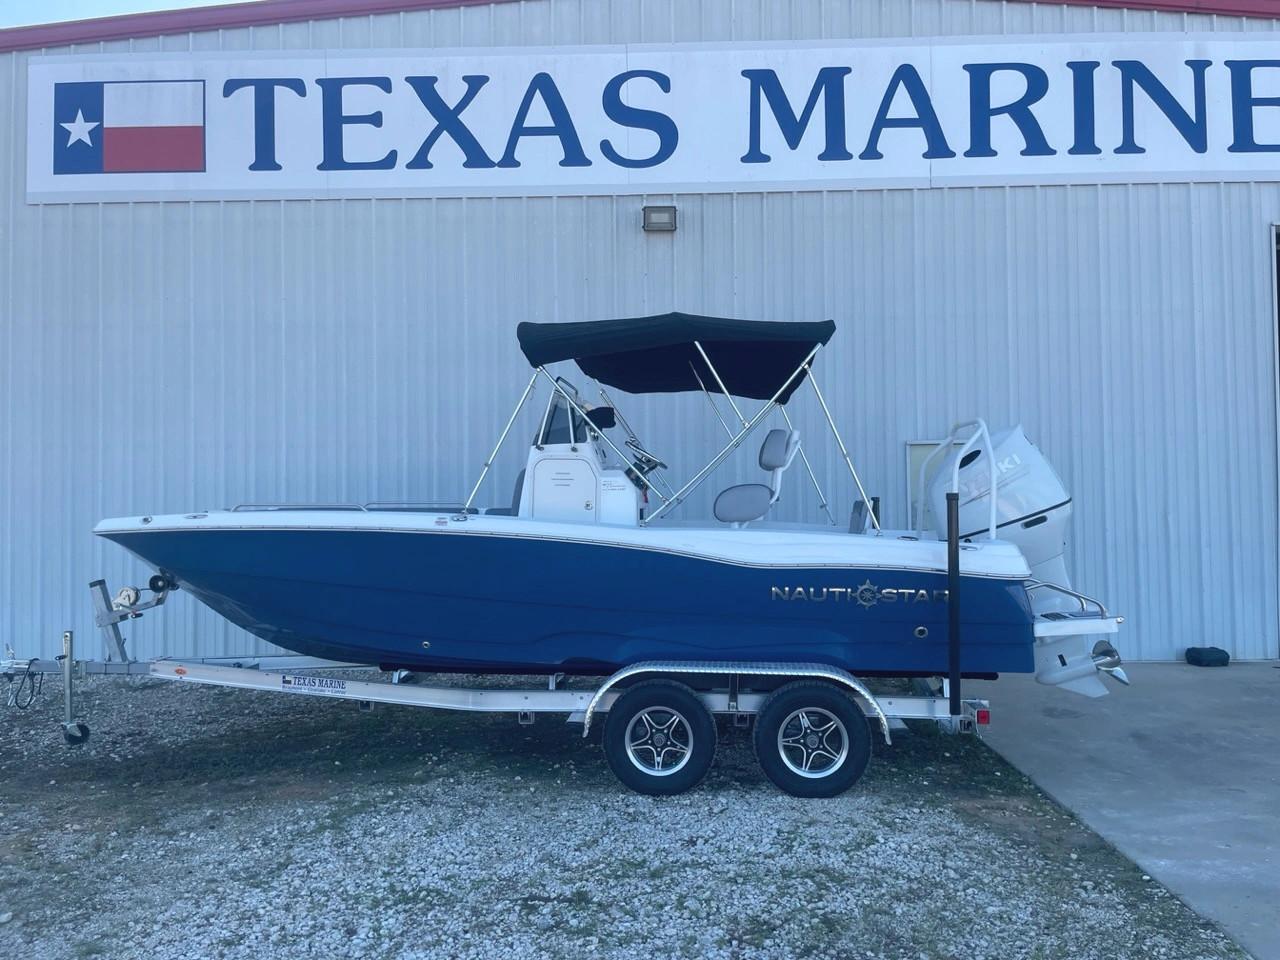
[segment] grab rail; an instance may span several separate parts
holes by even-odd
[[[922,463],[919,471],[916,502],[917,524],[917,536],[924,536],[924,504],[926,495],[925,482],[929,467],[942,451],[948,449],[959,439],[958,434],[967,428],[974,427],[973,432],[957,453],[949,491],[959,494],[958,486],[960,465],[965,455],[972,450],[979,440],[984,440],[990,472],[990,503],[988,535],[991,540],[997,539],[997,499],[998,479],[996,462],[988,428],[984,420],[979,418],[955,424],[947,435],[930,453]]]
[[[1080,603],[1082,613],[1088,613],[1090,604],[1097,608],[1099,617],[1106,620],[1108,616],[1106,608],[1100,601],[1057,584],[1046,581],[1028,580],[1026,590],[1028,594],[1036,590],[1045,589],[1057,592],[1075,599]]]
[[[376,501],[364,504],[363,509],[368,512],[444,513],[456,514],[464,511],[463,504],[459,500],[445,501],[409,501]],[[470,514],[480,514],[479,508],[467,507],[464,512]]]
[[[299,511],[388,512],[456,513],[464,512],[460,501],[376,501],[365,504],[345,503],[313,503],[291,502],[269,503],[244,503],[231,507],[229,512],[286,512]],[[467,508],[465,512],[472,514],[480,513],[477,508]]]
[[[281,502],[279,503],[242,503],[231,508],[231,512],[293,511],[341,511],[364,512],[366,508],[360,504],[342,503],[313,503]]]

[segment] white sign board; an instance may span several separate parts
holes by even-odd
[[[887,41],[358,52],[123,54],[32,58],[28,73],[28,200],[35,203],[83,200],[551,195],[908,187],[987,184],[1280,179],[1280,38],[1273,34],[1161,35]]]

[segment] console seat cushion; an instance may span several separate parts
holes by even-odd
[[[714,514],[718,521],[729,523],[746,523],[760,519],[768,512],[773,501],[773,491],[769,486],[762,484],[740,484],[725,489],[717,497],[714,504]]]

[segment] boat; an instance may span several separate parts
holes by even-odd
[[[675,314],[571,323],[520,323],[516,336],[533,372],[467,498],[434,503],[341,505],[249,504],[225,510],[103,520],[93,531],[153,567],[163,588],[179,588],[265,642],[308,656],[415,672],[608,675],[638,663],[797,663],[827,665],[857,676],[939,677],[950,671],[953,605],[962,631],[957,676],[985,678],[1016,672],[1093,697],[1104,692],[1101,677],[1125,678],[1110,638],[1122,620],[1072,588],[1063,561],[1071,500],[1047,461],[1018,427],[992,434],[980,420],[957,426],[921,467],[919,516],[945,517],[954,502],[952,544],[942,529],[883,530],[816,377],[816,360],[835,332],[834,323],[757,321]],[[635,395],[702,392],[726,433],[726,443],[677,487],[659,454],[636,435],[609,390]],[[856,501],[849,518],[834,516],[788,410],[804,398],[818,405]],[[737,450],[749,444],[760,470],[755,482],[726,486],[714,499],[713,519],[677,520],[671,514]],[[509,503],[476,506],[495,460],[523,413],[537,421]],[[770,517],[784,489],[807,481],[814,487],[825,516],[811,524],[780,523]],[[546,404],[530,401],[545,386]]]

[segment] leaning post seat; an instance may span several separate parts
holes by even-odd
[[[736,485],[725,489],[717,496],[713,510],[717,520],[737,526],[760,519],[765,516],[780,494],[781,477],[799,451],[800,439],[798,431],[777,428],[769,431],[762,444],[758,461],[761,468],[771,472],[769,485],[757,483]]]

